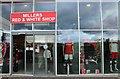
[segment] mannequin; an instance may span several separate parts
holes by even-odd
[[[5,38],[6,37],[2,36],[2,55],[3,59],[6,53],[6,47]]]
[[[118,53],[118,42],[112,39],[111,40],[111,41],[109,45],[110,45],[110,55],[111,53],[110,60],[110,72],[113,72],[113,68],[114,66],[114,70],[117,71],[118,71],[117,65]]]
[[[72,41],[71,41],[69,36],[68,35],[68,39],[63,46],[63,50],[64,60],[64,67],[66,71],[66,67],[69,62],[70,72],[72,72],[72,63],[74,51],[73,45]]]
[[[10,71],[8,70],[9,66],[7,64],[7,55],[6,48],[7,50],[6,40],[6,36],[4,32],[3,34],[1,42],[2,40],[2,64],[3,62],[2,69],[2,73],[8,73]]]
[[[51,55],[51,51],[49,50],[48,49],[48,45],[46,43],[44,46],[45,51],[43,52],[43,56],[46,61],[47,58],[48,67],[47,69],[49,69],[46,71],[50,72],[50,62],[52,59]]]

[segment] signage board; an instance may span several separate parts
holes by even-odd
[[[47,22],[56,22],[56,12],[19,12],[15,13],[11,13],[10,18],[10,23],[13,24],[27,23],[34,23]]]

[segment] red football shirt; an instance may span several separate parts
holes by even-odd
[[[72,48],[73,46],[72,42],[66,42],[65,45],[65,54],[72,54],[73,52]]]

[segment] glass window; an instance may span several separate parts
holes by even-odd
[[[26,58],[25,56],[26,59],[25,61],[26,65],[26,73],[31,74],[33,73],[33,50],[34,50],[33,46],[34,48],[33,43],[33,39],[34,39],[33,35],[27,35],[29,36],[26,35],[25,39],[26,37],[25,43],[26,41],[26,50],[25,54],[26,52]]]
[[[58,32],[57,36],[58,34],[57,43],[57,70],[58,72],[56,73],[61,74],[68,74],[66,73],[73,74],[78,74],[79,72],[79,43],[78,36],[78,32],[77,30],[75,31],[58,31]],[[67,71],[68,69],[68,64],[69,66],[69,72]]]
[[[118,3],[118,21],[117,19],[118,23],[118,29],[120,29],[120,0]]]
[[[118,10],[118,3],[116,2],[102,2],[102,13],[103,17],[102,15],[103,19],[103,25],[104,29],[117,29],[118,28],[117,24]]]
[[[109,30],[104,30],[104,61],[105,67],[104,65],[105,73],[118,73],[119,69],[120,71],[119,65],[120,65],[119,61],[120,61],[119,49],[119,45],[118,41],[119,43],[118,36],[118,30],[114,30],[108,31]]]
[[[32,8],[33,5],[32,2],[23,2],[19,3],[14,3],[13,6],[13,11],[16,12],[32,12],[33,11]],[[12,26],[12,30],[32,30],[32,24],[25,23],[27,24],[15,24]]]
[[[27,71],[26,66],[27,68],[31,68],[29,71],[30,73],[32,69],[31,67],[31,62],[33,61],[29,62],[29,67],[28,67],[27,60],[31,60],[28,58],[31,58],[31,53],[32,55],[31,50],[29,55],[28,55],[26,50],[25,50],[27,43],[26,45],[25,35],[23,34],[19,34],[15,33],[17,34],[12,35],[13,40],[11,41],[13,41],[12,46],[12,50],[13,48],[11,55],[12,53],[12,61],[13,59],[12,66],[12,73],[15,74],[25,74],[28,70]],[[28,72],[27,74],[29,74]]]
[[[118,33],[118,38],[119,48],[117,49],[120,49],[120,0],[118,3],[118,26],[119,26],[118,30],[119,28]],[[119,67],[120,63],[120,54],[119,56],[118,64],[118,68],[120,71],[120,65]],[[120,73],[120,72],[119,71],[119,73]]]
[[[10,50],[10,34],[9,33],[5,33],[1,32],[0,36],[1,35],[0,49],[1,50],[0,57],[0,73],[5,73],[3,74],[8,73],[9,73],[9,68],[10,62],[9,64],[10,58],[9,60]]]
[[[42,11],[47,11],[45,12],[51,11],[55,11],[55,2],[51,1],[47,1],[39,2],[41,1],[36,1],[35,4],[35,11],[39,11],[37,12]],[[48,23],[35,23],[34,26],[34,30],[54,30],[55,28],[55,23],[54,22],[52,23],[46,22]],[[46,5],[47,5],[47,6],[46,7]]]
[[[31,1],[31,3],[29,2],[23,2],[19,3],[14,3],[13,6],[13,11],[16,12],[32,12],[33,11],[32,8],[33,5]]]
[[[2,3],[0,3],[0,16],[2,16]],[[2,18],[0,18],[0,30],[2,30]]]
[[[37,2],[39,1],[35,2],[35,11],[55,11],[55,2],[39,2],[41,1]],[[47,5],[47,6],[46,7],[46,5]]]
[[[77,2],[79,0],[57,0],[57,2]]]
[[[101,45],[102,47],[101,38],[101,31],[81,31],[80,34],[80,68],[81,74],[97,74],[102,73],[101,68],[102,63],[101,59],[102,55],[101,57],[102,53],[101,52],[102,48]]]
[[[14,24],[12,30],[32,30],[32,24]]]
[[[49,23],[51,22],[47,23],[49,22],[45,23],[35,23],[34,26],[34,30],[54,30],[55,28],[55,23],[53,22]]]
[[[34,43],[35,47],[35,75],[42,75],[42,76],[47,74],[48,75],[52,75],[53,76],[54,75],[55,67],[55,62],[54,64],[55,60],[55,52],[54,47],[55,49],[54,44],[55,44],[54,41],[55,39],[54,32],[41,32],[42,35],[35,35],[35,45]]]
[[[9,24],[10,18],[11,8],[11,4],[9,3],[4,3],[0,6],[1,8],[1,16],[2,14],[1,19],[0,21],[2,22],[0,23],[2,27],[2,30],[8,30],[6,31],[10,30],[10,22]]]
[[[77,2],[58,2],[57,5],[57,28],[60,29],[78,29],[78,15]]]
[[[101,29],[101,24],[100,11],[100,2],[99,1],[97,2],[90,2],[86,1],[88,2],[82,2],[82,0],[79,4],[80,6],[79,10],[80,18],[80,28],[83,29]]]

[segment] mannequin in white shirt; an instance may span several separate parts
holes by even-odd
[[[45,50],[43,53],[43,56],[45,60],[47,57],[48,68],[48,72],[50,72],[50,62],[52,59],[50,50],[46,49]]]

